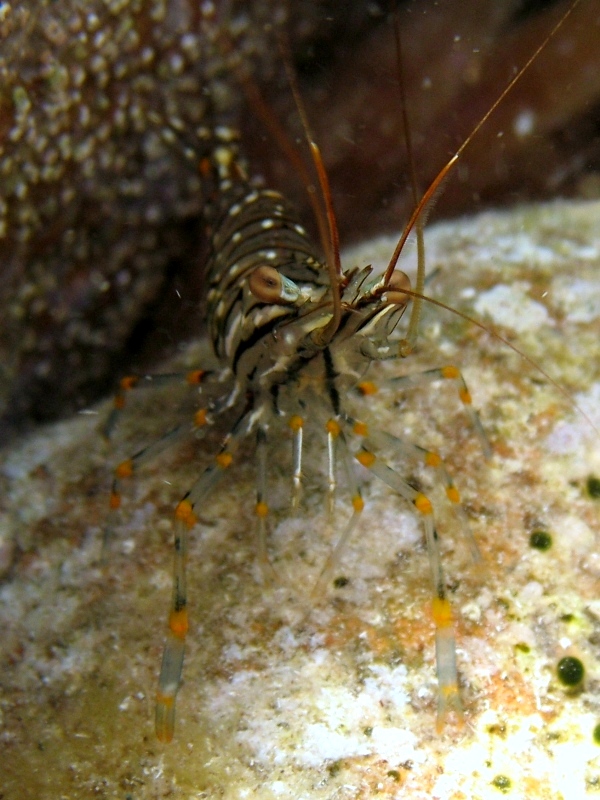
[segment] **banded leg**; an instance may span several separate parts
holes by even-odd
[[[327,506],[329,517],[333,517],[334,508],[337,485],[337,468],[336,443],[341,431],[339,423],[334,419],[328,419],[323,423],[327,434],[327,460],[328,494]],[[304,418],[297,413],[290,417],[288,424],[293,434],[292,455],[293,473],[292,508],[296,508],[299,502],[302,484],[302,466]]]
[[[188,627],[186,569],[189,530],[196,524],[195,507],[209,495],[233,461],[234,452],[240,440],[250,432],[255,420],[250,413],[245,412],[225,439],[212,465],[208,466],[190,490],[175,507],[173,587],[167,635],[159,677],[155,711],[155,731],[160,742],[169,742],[173,739],[176,709],[176,696],[180,686]]]
[[[176,442],[192,434],[199,429],[205,426],[209,420],[206,408],[196,410],[192,425],[181,424],[177,426],[164,434],[157,440],[123,461],[115,467],[109,502],[111,514],[120,508],[122,499],[121,488],[123,480],[131,478],[140,466],[151,461],[162,452],[170,447]],[[110,521],[105,528],[102,548],[105,553],[111,536]]]
[[[122,378],[119,384],[119,389],[114,398],[113,407],[102,429],[103,434],[106,439],[110,438],[126,405],[128,395],[134,390],[138,390],[176,384],[185,384],[189,386],[200,386],[212,373],[199,369],[178,373],[168,373],[157,375],[148,375],[140,376],[132,375]]]
[[[196,523],[193,507],[185,498],[178,505],[175,513],[176,521],[174,545],[173,587],[167,639],[164,648],[155,707],[155,729],[157,737],[161,742],[170,742],[173,737],[175,721],[175,698],[180,685],[185,649],[185,642],[189,626],[187,608],[186,564],[187,558],[187,540],[188,532]]]
[[[441,562],[438,537],[434,522],[432,504],[427,496],[415,490],[391,468],[377,457],[372,450],[367,447],[368,441],[355,455],[358,462],[414,506],[422,517],[431,570],[434,592],[432,610],[435,627],[436,655],[436,667],[438,682],[437,729],[442,730],[446,718],[453,709],[462,722],[462,709],[458,687],[458,680],[456,664],[456,650],[451,607],[446,595],[445,583]]]
[[[257,469],[255,514],[257,518],[258,528],[258,558],[264,584],[270,585],[277,581],[277,575],[268,555],[267,546],[267,521],[270,511],[266,498],[267,494],[267,429],[261,425],[257,430]]]
[[[187,425],[179,425],[164,434],[156,441],[138,451],[133,455],[118,464],[114,471],[113,480],[110,497],[110,509],[117,510],[121,504],[121,485],[122,481],[133,476],[134,472],[145,463],[150,461],[173,444],[183,438],[191,432]]]
[[[327,433],[327,466],[328,488],[327,510],[330,522],[333,520],[335,507],[335,500],[337,485],[337,444],[341,430],[339,422],[334,419],[328,419],[325,425],[325,429]]]
[[[315,397],[313,412],[315,416],[323,426],[327,435],[327,480],[328,484],[327,503],[328,518],[331,525],[334,517],[336,492],[338,484],[338,448],[340,436],[342,431],[340,421],[330,416],[331,410],[320,398]]]
[[[302,481],[303,437],[304,419],[299,414],[295,414],[290,417],[288,424],[293,434],[292,455],[293,472],[292,499],[291,505],[294,510],[299,506],[302,489]]]
[[[461,524],[461,528],[467,541],[472,559],[478,564],[481,560],[481,554],[464,509],[461,504],[461,497],[452,477],[440,455],[434,451],[428,450],[418,445],[401,439],[387,432],[376,430],[362,422],[346,417],[347,421],[352,425],[352,432],[363,439],[367,439],[378,449],[386,445],[392,448],[395,454],[402,454],[420,462],[425,466],[433,470],[437,475],[437,480],[444,488],[446,496]]]
[[[344,549],[357,529],[364,509],[364,501],[352,467],[350,455],[344,433],[339,427],[339,423],[336,423],[339,430],[336,437],[338,441],[339,456],[344,468],[351,493],[353,511],[346,525],[334,546],[323,567],[311,594],[314,597],[318,597],[326,591],[327,585],[335,569],[339,562]]]
[[[444,367],[437,368],[414,374],[390,379],[389,383],[396,387],[418,386],[430,381],[443,380],[453,381],[457,385],[459,398],[479,439],[485,458],[491,458],[493,454],[491,446],[483,428],[478,412],[473,408],[471,395],[461,372],[457,367],[449,365]]]

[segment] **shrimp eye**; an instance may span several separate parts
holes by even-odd
[[[383,295],[383,298],[386,303],[401,306],[406,306],[410,299],[406,292],[411,290],[411,285],[409,277],[403,271],[396,270],[392,275]]]
[[[252,273],[249,279],[249,288],[251,293],[258,299],[264,302],[273,303],[279,301],[281,297],[282,283],[280,274],[275,268],[264,265],[255,269]]]
[[[250,276],[248,282],[249,289],[253,296],[264,303],[277,304],[292,304],[297,302],[300,297],[300,289],[294,282],[282,275],[273,267],[266,265],[262,265],[254,270]]]

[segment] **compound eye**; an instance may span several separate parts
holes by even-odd
[[[274,304],[292,304],[297,302],[300,296],[300,291],[298,287],[294,282],[282,275],[273,267],[266,265],[262,265],[254,270],[249,278],[248,285],[251,293],[259,300],[265,303]]]
[[[267,303],[275,303],[281,300],[282,284],[281,277],[279,273],[275,268],[264,265],[255,269],[249,279],[249,288],[252,294],[258,299]]]
[[[404,292],[411,290],[411,285],[409,277],[403,271],[396,270],[392,275],[383,296],[385,303],[400,306],[406,306],[411,297]]]

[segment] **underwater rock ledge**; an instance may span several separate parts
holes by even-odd
[[[0,242],[0,442],[35,423],[66,416],[104,394],[127,363],[158,364],[178,343],[198,332],[207,201],[213,191],[184,153],[184,142],[168,147],[161,138],[164,117],[180,121],[185,138],[198,125],[240,127],[252,174],[263,174],[290,198],[307,205],[300,180],[290,180],[290,164],[279,154],[255,114],[249,112],[235,71],[238,64],[253,75],[290,133],[297,117],[278,51],[265,27],[285,11],[281,0],[21,0],[17,2],[0,3]],[[397,64],[391,23],[386,15],[395,3],[295,0],[287,26],[305,100],[332,183],[342,241],[394,227],[413,210],[396,89]],[[560,194],[597,194],[600,147],[597,125],[600,90],[597,37],[599,12],[596,0],[581,0],[560,32],[466,152],[457,175],[438,199],[436,213],[455,216],[478,207]],[[514,70],[534,52],[570,0],[536,6],[514,0],[406,1],[400,11],[413,144],[420,185],[426,186],[505,87]],[[199,159],[212,145],[197,143]]]
[[[416,355],[385,370],[390,375],[454,363],[464,371],[495,453],[487,463],[452,391],[444,387],[413,390],[400,397],[384,391],[370,401],[364,415],[385,429],[440,450],[455,478],[485,563],[473,569],[457,521],[442,507],[438,521],[455,615],[466,726],[435,733],[436,694],[428,564],[418,525],[407,507],[376,481],[367,481],[365,524],[343,555],[327,597],[312,605],[303,594],[329,551],[320,483],[312,479],[299,515],[285,512],[285,444],[273,459],[273,500],[281,509],[269,548],[283,586],[266,591],[258,582],[253,527],[253,448],[201,511],[207,520],[192,531],[189,568],[191,626],[175,741],[164,748],[153,737],[153,703],[170,593],[172,507],[196,476],[219,436],[178,446],[143,470],[126,489],[104,567],[99,560],[107,513],[110,467],[157,434],[190,403],[184,392],[143,392],[108,448],[97,431],[109,403],[23,438],[7,451],[0,472],[2,487],[0,697],[4,800],[106,797],[332,798],[398,797],[483,798],[495,789],[536,800],[563,800],[595,791],[600,782],[599,554],[600,504],[589,477],[600,477],[599,436],[547,379],[499,341],[452,314],[429,307]],[[478,318],[489,313],[495,326],[571,392],[578,405],[600,426],[600,232],[600,202],[555,203],[435,225],[426,234],[431,295]],[[387,236],[346,257],[361,265],[390,255],[394,241]],[[558,679],[558,663],[565,657],[578,659],[586,669],[582,684],[571,689]],[[179,357],[179,366],[203,363],[204,345],[195,344]],[[532,544],[534,533],[549,534],[549,549]]]

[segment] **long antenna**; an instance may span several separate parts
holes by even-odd
[[[412,143],[411,127],[409,122],[404,75],[401,38],[397,2],[395,2],[393,11],[395,40],[397,60],[397,73],[400,103],[405,141],[408,159],[410,182],[414,206],[419,207],[419,195],[416,168]],[[416,220],[417,254],[417,276],[415,290],[416,295],[413,299],[407,333],[404,341],[400,343],[401,352],[403,356],[408,356],[417,337],[421,312],[422,302],[419,296],[423,293],[425,282],[425,250],[423,228],[423,217],[419,216]]]
[[[327,266],[331,283],[332,299],[332,317],[324,328],[316,330],[313,334],[314,341],[320,346],[324,346],[332,339],[339,327],[342,315],[341,302],[341,284],[343,277],[339,246],[339,235],[328,177],[323,162],[320,150],[314,139],[298,86],[296,75],[292,67],[291,57],[288,43],[281,29],[277,29],[277,34],[286,73],[310,151],[312,160],[318,177],[322,198],[325,208],[329,234],[329,247],[324,248],[327,255]]]
[[[320,203],[320,198],[316,191],[313,179],[298,149],[293,143],[275,114],[264,98],[252,77],[239,71],[237,78],[246,96],[249,106],[268,130],[282,153],[292,165],[298,174],[307,194],[319,232],[319,237],[324,251],[327,257],[329,252],[330,244],[328,228],[325,212]]]
[[[388,284],[396,267],[399,256],[410,233],[450,172],[456,164],[471,141],[524,74],[559,30],[577,6],[581,0],[575,0],[555,25],[542,42],[510,81],[497,99],[479,121],[452,157],[438,174],[427,190],[415,209],[397,244],[383,278],[384,286]]]

